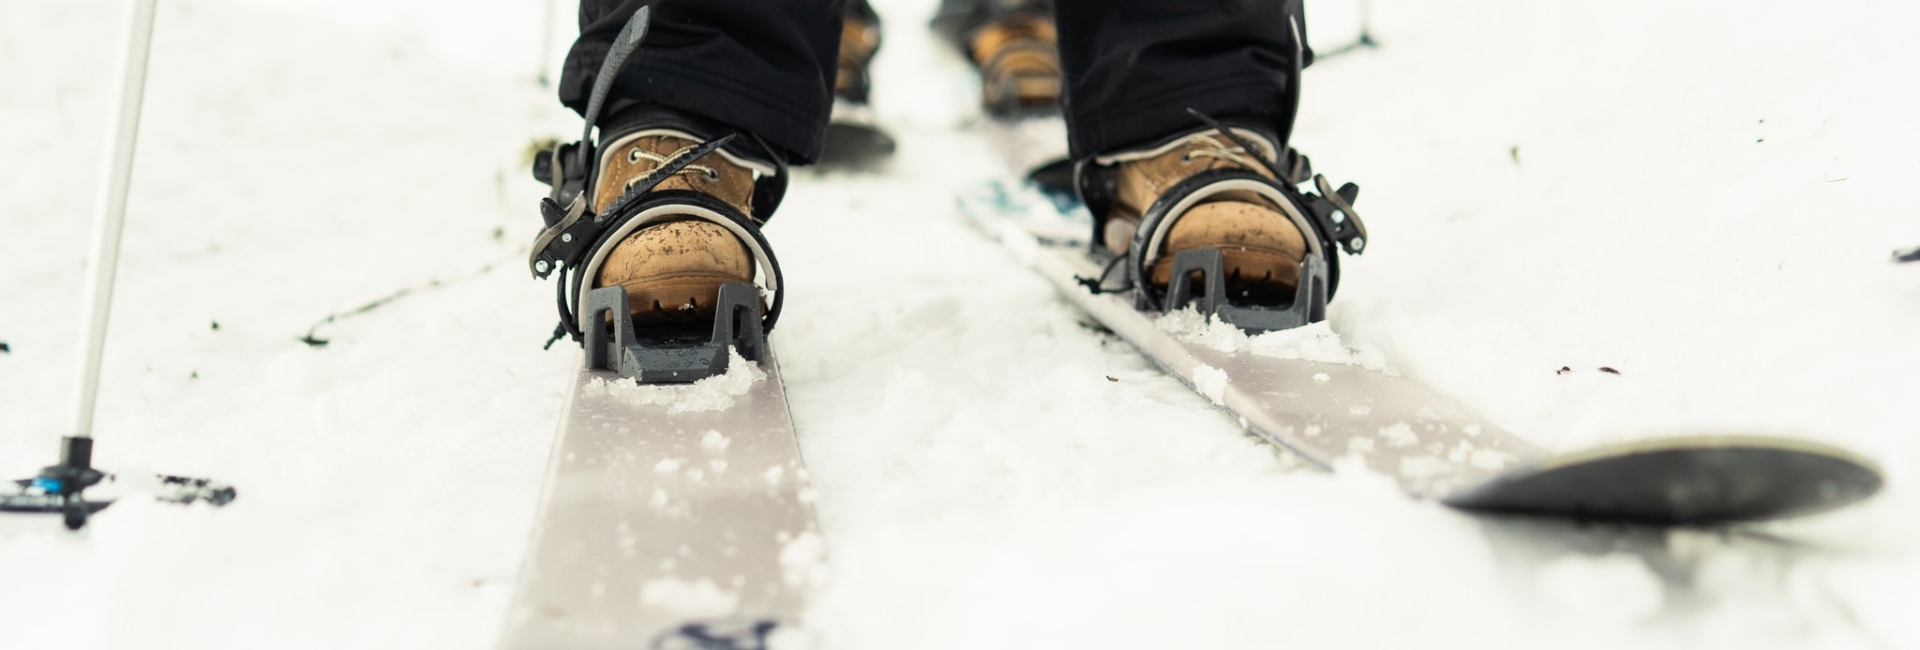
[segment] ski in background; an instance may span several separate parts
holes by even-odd
[[[596,123],[612,82],[645,35],[649,9],[641,6],[617,37],[592,90],[581,140],[538,153],[534,176],[554,189],[541,205],[547,227],[535,242],[529,265],[536,278],[556,277],[561,323],[554,338],[569,337],[583,346],[582,360],[562,412],[528,552],[513,598],[499,647],[507,650],[541,648],[762,648],[801,613],[824,565],[822,544],[777,362],[766,338],[777,320],[784,296],[778,264],[750,217],[719,201],[673,192],[649,195],[654,186],[736,139],[731,134],[698,145],[653,171],[597,215],[587,210]],[[665,219],[701,218],[730,229],[751,249],[767,287],[731,283],[721,286],[711,329],[634,327],[623,287],[590,288],[608,251],[632,232]],[[760,179],[768,191],[767,211],[778,204],[789,170],[777,163],[777,173]]]
[[[1211,250],[1184,251],[1175,257],[1170,287],[1160,294],[1135,281],[1151,246],[1136,242],[1131,256],[1092,248],[1093,218],[1077,196],[1021,180],[995,181],[961,194],[959,208],[983,231],[1055,285],[1063,296],[1212,402],[1236,416],[1247,430],[1323,468],[1356,465],[1393,479],[1409,494],[1468,510],[1664,525],[1699,525],[1772,519],[1824,512],[1863,500],[1878,491],[1884,481],[1876,464],[1847,450],[1815,442],[1742,434],[1691,434],[1553,453],[1492,425],[1427,386],[1384,370],[1296,351],[1288,358],[1258,354],[1244,343],[1249,336],[1323,321],[1335,244],[1354,255],[1366,246],[1366,232],[1352,206],[1359,189],[1350,183],[1336,190],[1294,151],[1281,177],[1287,212],[1321,245],[1310,246],[1294,301],[1283,307],[1239,305],[1226,298],[1219,253]],[[1140,226],[1141,238],[1166,229],[1150,215]]]
[[[1915,248],[1894,251],[1893,258],[1896,263],[1915,262],[1920,261],[1920,247],[1913,247]]]
[[[847,0],[834,83],[834,99],[828,125],[824,134],[819,164],[826,169],[872,170],[890,157],[896,147],[893,137],[878,119],[870,104],[871,88],[871,64],[882,43],[881,24],[878,14],[863,0]]]
[[[41,470],[35,478],[16,480],[16,494],[0,494],[0,512],[32,514],[60,514],[66,528],[79,531],[93,514],[130,494],[149,494],[162,502],[181,504],[206,503],[221,507],[236,498],[235,488],[206,479],[167,475],[121,477],[92,467],[94,443],[92,436],[106,337],[137,136],[156,7],[156,0],[135,0],[130,5],[122,43],[119,100],[116,111],[111,113],[102,181],[95,207],[93,234],[94,250],[89,259],[86,284],[89,288],[82,315],[86,328],[82,341],[82,361],[70,434],[62,438],[59,462]]]
[[[890,157],[897,146],[891,134],[880,123],[871,106],[863,101],[836,98],[824,137],[819,163],[823,168],[864,170],[873,168]]]

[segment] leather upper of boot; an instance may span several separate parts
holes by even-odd
[[[839,47],[834,94],[839,97],[863,103],[867,101],[869,92],[867,78],[867,70],[870,62],[880,45],[881,32],[878,25],[859,17],[849,16],[844,21]]]
[[[998,19],[978,29],[969,40],[969,51],[981,72],[984,101],[989,107],[1002,108],[1054,104],[1059,96],[1062,71],[1057,48],[1057,30],[1052,20],[1044,15],[1020,13]]]
[[[1175,218],[1149,279],[1155,285],[1167,284],[1174,253],[1199,248],[1219,248],[1227,259],[1229,279],[1273,286],[1274,290],[1290,290],[1297,281],[1300,263],[1306,252],[1305,237],[1283,211],[1267,197],[1244,190],[1214,193]],[[1147,209],[1176,185],[1202,172],[1224,169],[1250,172],[1273,181],[1277,179],[1252,156],[1274,157],[1272,145],[1260,136],[1249,138],[1262,151],[1248,151],[1219,134],[1211,131],[1189,135],[1152,149],[1110,156],[1116,165],[1116,194],[1105,239],[1109,249],[1124,253],[1130,245],[1134,229]]]
[[[700,143],[689,134],[665,129],[643,130],[622,137],[602,148],[600,170],[594,193],[593,209],[597,214],[654,170],[675,159]],[[721,152],[715,152],[655,186],[654,191],[675,189],[690,190],[713,196],[750,215],[754,183],[753,170],[728,158]]]
[[[752,283],[755,259],[743,243],[727,228],[705,220],[681,220],[653,225],[628,235],[607,254],[594,286],[620,285],[627,289],[630,311],[639,323],[700,319],[709,316],[720,284],[728,282]],[[602,165],[594,196],[594,210],[599,213],[643,178],[701,143],[688,134],[662,130],[643,130],[621,137],[602,150]],[[750,215],[755,172],[716,151],[655,185],[654,191],[689,190],[710,195]]]

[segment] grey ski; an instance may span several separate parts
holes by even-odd
[[[554,445],[533,540],[508,617],[502,650],[622,648],[760,648],[779,625],[797,619],[824,561],[807,479],[776,362],[770,356],[762,363],[734,359],[733,369],[713,381],[736,380],[732,373],[762,372],[742,393],[713,404],[710,390],[698,400],[659,391],[690,391],[690,387],[638,385],[610,371],[580,370],[573,384]]]
[[[961,211],[1059,289],[1062,295],[1172,374],[1239,418],[1244,428],[1322,467],[1353,462],[1398,481],[1410,494],[1469,509],[1669,524],[1692,524],[1777,518],[1830,510],[1868,497],[1881,487],[1881,474],[1873,462],[1844,450],[1812,442],[1745,435],[1697,435],[1553,454],[1478,417],[1443,395],[1410,379],[1360,366],[1260,356],[1246,351],[1224,352],[1163,330],[1160,314],[1138,310],[1125,294],[1091,292],[1079,279],[1101,277],[1106,262],[1088,251],[1089,215],[1070,196],[1043,192],[1029,183],[996,182],[960,195]]]

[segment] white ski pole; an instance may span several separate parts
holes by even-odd
[[[538,75],[537,79],[540,86],[544,88],[551,86],[549,75],[550,66],[548,58],[552,48],[552,38],[554,26],[555,0],[545,0],[544,5],[544,11],[541,22],[542,30],[539,40],[538,63]]]
[[[86,283],[89,302],[83,306],[82,317],[87,326],[81,344],[82,364],[69,438],[91,439],[103,354],[137,136],[157,0],[133,0],[125,28],[121,60],[119,101],[108,126],[108,153],[102,174],[94,215],[93,232],[94,250],[88,261]],[[62,459],[81,461],[80,466],[86,466],[86,459]],[[68,451],[73,451],[73,442],[68,442]]]
[[[112,499],[88,500],[82,492],[108,476],[91,465],[93,446],[92,432],[105,342],[135,148],[157,0],[132,0],[126,27],[121,59],[119,100],[109,124],[109,147],[94,215],[93,240],[95,245],[86,276],[88,300],[82,315],[87,324],[81,345],[83,358],[70,434],[63,436],[59,464],[43,468],[35,478],[21,482],[20,494],[0,494],[0,512],[61,513],[68,529],[82,529],[92,513],[112,504]],[[233,487],[206,479],[158,474],[159,491],[155,495],[160,501],[178,504],[206,503],[218,507],[232,501],[237,493]]]

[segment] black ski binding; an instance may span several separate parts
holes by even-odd
[[[648,31],[649,9],[642,6],[622,29],[601,68],[584,113],[585,127],[579,142],[555,144],[535,155],[533,176],[553,189],[539,206],[546,227],[535,240],[529,259],[530,272],[540,280],[558,274],[556,303],[560,321],[547,345],[568,337],[584,346],[588,368],[613,371],[644,383],[693,381],[726,372],[730,346],[752,361],[766,359],[766,334],[776,324],[784,296],[779,265],[759,228],[782,201],[788,177],[785,156],[753,134],[729,133],[712,137],[673,156],[643,178],[630,182],[624,192],[597,214],[589,207],[594,201],[596,145],[593,137],[615,79]],[[764,311],[760,288],[747,284],[727,283],[718,292],[714,325],[707,335],[680,327],[642,333],[634,328],[623,287],[591,288],[607,252],[628,235],[648,226],[679,220],[702,220],[727,228],[749,248],[771,294]],[[752,143],[773,167],[773,174],[755,179],[750,215],[714,197],[689,190],[654,191],[660,183],[735,142]],[[664,125],[697,136],[722,132],[722,127],[661,107],[626,108],[599,135],[617,140],[621,124]]]
[[[1249,332],[1276,331],[1295,328],[1324,320],[1327,296],[1325,263],[1317,256],[1306,256],[1293,298],[1284,308],[1277,308],[1235,305],[1227,294],[1223,255],[1218,249],[1206,248],[1178,252],[1175,256],[1169,285],[1165,298],[1165,311],[1176,311],[1192,304],[1203,316],[1215,317]],[[1194,279],[1195,275],[1202,276],[1197,287]]]
[[[738,349],[743,358],[753,361],[765,360],[766,338],[762,322],[759,291],[756,287],[738,283],[725,283],[719,290],[711,336],[662,334],[644,335],[634,329],[623,287],[612,286],[591,290],[584,315],[586,364],[591,369],[617,371],[621,376],[636,379],[643,383],[689,382],[724,373],[729,365],[729,347]]]
[[[1137,310],[1171,312],[1193,305],[1202,313],[1254,333],[1294,328],[1324,320],[1326,307],[1339,284],[1338,250],[1356,256],[1368,245],[1366,228],[1353,207],[1360,188],[1349,182],[1335,190],[1323,175],[1314,174],[1306,157],[1291,149],[1284,150],[1285,168],[1260,156],[1254,157],[1278,182],[1250,171],[1224,169],[1199,173],[1167,189],[1143,214],[1126,254],[1116,254],[1104,246],[1104,217],[1116,195],[1111,174],[1098,169],[1092,160],[1081,161],[1076,172],[1079,194],[1094,216],[1093,253],[1110,261],[1100,278],[1081,279],[1091,292],[1104,293],[1131,289]],[[1216,249],[1182,251],[1174,255],[1172,276],[1164,293],[1142,280],[1163,251],[1158,250],[1177,215],[1172,213],[1199,192],[1231,191],[1256,192],[1274,203],[1309,240],[1293,297],[1283,304],[1243,304],[1227,293],[1222,254]],[[1210,117],[1194,114],[1244,150],[1259,151],[1257,147]],[[1311,181],[1318,193],[1300,190],[1297,186]]]

